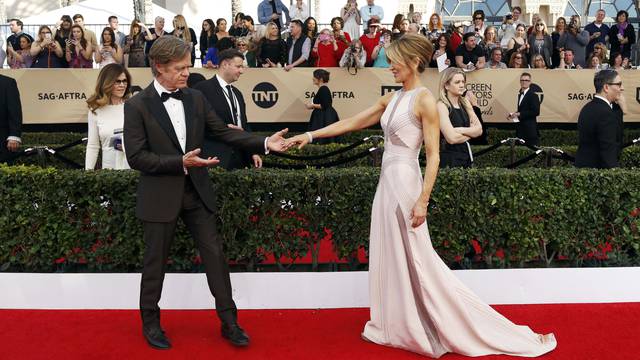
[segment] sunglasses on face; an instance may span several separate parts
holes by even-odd
[[[522,59],[522,56],[516,56],[515,59]]]
[[[186,29],[185,28],[184,26],[179,26],[181,27],[177,27],[177,29],[182,30]]]
[[[544,27],[544,25],[542,24],[536,24],[537,27]]]
[[[528,79],[520,79],[521,82],[529,82],[532,80]]]
[[[606,84],[611,85],[622,86],[622,82],[618,82],[614,83],[608,83]]]

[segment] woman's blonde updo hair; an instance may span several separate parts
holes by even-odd
[[[417,72],[422,73],[428,65],[433,53],[433,46],[430,40],[420,34],[414,34],[411,33],[402,35],[399,39],[392,41],[388,48],[384,49],[389,62],[409,65],[413,60],[417,59],[418,61]]]
[[[451,110],[453,106],[448,96],[445,86],[450,84],[454,76],[459,74],[462,75],[466,84],[466,74],[461,68],[450,67],[442,72],[440,79],[439,88],[439,100],[441,101]],[[459,96],[459,102],[467,113],[468,114],[474,114],[473,108],[469,100],[463,96]]]

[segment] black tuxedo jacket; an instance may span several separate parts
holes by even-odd
[[[248,153],[242,149],[234,148],[221,141],[218,141],[206,133],[203,148],[203,157],[216,156],[220,159],[220,166],[226,169],[235,169],[250,166],[252,153]],[[226,124],[234,124],[233,115],[226,98],[227,90],[222,88],[218,80],[217,75],[208,80],[199,82],[194,88],[201,91],[216,113]],[[251,130],[248,124],[246,113],[246,105],[242,93],[235,87],[231,85],[233,93],[239,104],[241,126],[246,131],[250,132]]]
[[[584,106],[579,115],[577,127],[578,131],[579,143],[575,163],[576,167],[603,168],[611,168],[618,167],[623,138],[623,118],[621,109],[617,104],[613,104],[613,110],[604,100],[595,97],[593,100]]]
[[[524,140],[531,145],[538,145],[538,140],[537,117],[540,112],[540,103],[538,95],[535,93],[541,90],[537,85],[532,84],[517,108],[517,110],[520,114],[518,123],[516,123],[516,136]],[[518,94],[516,101],[518,101],[519,93]]]
[[[168,114],[152,83],[144,90],[127,101],[124,107],[125,116],[123,137],[127,159],[131,168],[141,171],[138,187],[136,214],[142,220],[152,222],[167,222],[175,220],[181,209],[185,181],[191,181],[204,204],[211,212],[215,211],[215,194],[210,182],[207,168],[193,167],[187,169],[189,177],[185,176],[182,160],[184,154],[182,150]],[[242,147],[253,153],[264,153],[264,138],[230,128],[225,124],[211,108],[204,96],[198,90],[184,89],[183,101],[186,127],[186,152],[202,147],[205,132],[218,141],[225,142],[232,146]]]
[[[0,162],[10,159],[10,153],[7,148],[7,137],[12,136],[21,137],[22,113],[20,96],[16,81],[12,78],[0,75]]]

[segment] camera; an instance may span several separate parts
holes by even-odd
[[[349,47],[349,50],[352,52],[350,53],[355,53],[356,51],[356,46],[353,44],[352,43]]]
[[[512,20],[513,18],[512,14],[507,14],[505,18],[507,20]]]

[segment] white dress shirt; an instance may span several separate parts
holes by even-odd
[[[529,90],[531,88],[528,88],[524,90],[521,95],[519,93],[518,106],[521,104],[522,100],[526,94]]]
[[[594,95],[595,98],[598,98],[602,100],[607,103],[610,107],[611,108],[612,108],[612,104],[609,100],[602,96],[598,95]]]
[[[367,23],[372,16],[378,16],[381,23],[384,16],[384,11],[381,6],[375,5],[370,6],[366,5],[360,8],[360,13],[364,30],[368,30],[368,25]]]
[[[227,88],[228,83],[221,77],[216,75],[216,78],[222,88],[226,100],[229,107],[230,113],[233,113],[233,107],[232,107]],[[237,97],[234,92],[233,96],[233,100],[236,108],[236,112],[237,124],[234,124],[242,128],[240,103],[239,103]],[[233,116],[232,119],[233,121]]]
[[[309,9],[308,5],[303,2],[302,5],[302,9],[297,8],[297,2],[296,4],[294,0],[294,4],[290,6],[289,12],[291,20],[296,20],[294,19],[300,20],[304,22],[309,16]]]
[[[183,153],[186,153],[186,126],[183,102],[171,97],[163,103],[163,104],[169,116]],[[170,93],[172,92],[163,87],[158,81],[154,79],[154,87],[160,97],[163,92]]]

